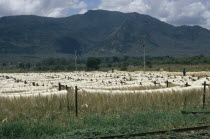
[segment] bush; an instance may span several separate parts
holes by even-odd
[[[88,57],[87,64],[87,69],[90,70],[95,70],[99,69],[99,66],[101,62],[102,61],[98,58],[94,57],[90,57],[89,59]]]

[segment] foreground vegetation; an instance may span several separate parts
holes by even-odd
[[[207,98],[207,106],[205,109],[201,109],[202,91],[191,91],[172,93],[154,93],[142,94],[138,93],[128,94],[107,94],[93,93],[79,92],[79,116],[75,118],[74,105],[74,97],[73,90],[69,88],[69,105],[70,111],[67,110],[68,101],[66,96],[61,96],[41,97],[8,99],[0,98],[0,138],[77,138],[92,137],[105,135],[137,133],[151,131],[166,130],[176,128],[196,126],[202,123],[206,123],[210,122],[210,118],[209,115],[182,115],[181,110],[194,111],[206,111],[210,110],[209,103],[210,98],[209,94],[210,92],[208,89]]]
[[[62,113],[58,112],[51,112],[49,116],[48,112],[44,114],[42,118],[31,115],[34,117],[27,120],[19,119],[17,121],[13,121],[5,123],[1,123],[0,130],[1,135],[0,136],[2,138],[80,138],[102,136],[121,134],[138,133],[150,131],[169,130],[167,129],[177,128],[197,126],[201,123],[209,122],[209,115],[200,116],[200,117],[193,115],[183,115],[179,112],[175,111],[170,112],[149,110],[151,111],[126,114],[122,113],[114,114],[106,114],[108,115],[96,114],[88,115],[84,116],[79,119],[77,119],[71,116],[67,115],[66,116]],[[59,115],[65,116],[64,123],[56,123],[54,117]],[[37,118],[41,118],[38,121]],[[26,116],[22,118],[27,118]]]

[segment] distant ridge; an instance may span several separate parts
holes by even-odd
[[[149,16],[136,13],[124,13],[112,11],[96,10],[91,10],[86,13],[81,15],[75,15],[63,18],[52,18],[35,16],[31,15],[25,16],[9,16],[0,18],[0,55],[5,54],[26,55],[40,55],[38,56],[47,55],[51,56],[58,55],[71,55],[76,50],[84,56],[121,56],[125,55],[130,56],[141,56],[142,52],[142,45],[146,43],[147,49],[147,54],[153,56],[193,56],[202,54],[209,55],[210,49],[210,31],[199,26],[180,26],[176,27]]]

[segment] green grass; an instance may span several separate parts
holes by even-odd
[[[201,109],[201,100],[202,92],[194,92],[196,91],[181,93],[171,93],[137,94],[123,94],[113,95],[84,93],[80,92],[79,95],[79,117],[75,118],[74,105],[74,96],[72,90],[70,90],[70,112],[67,111],[67,101],[66,96],[39,97],[27,98],[6,99],[0,98],[0,138],[6,139],[9,138],[24,138],[26,139],[31,138],[80,138],[121,134],[139,133],[143,132],[152,131],[166,130],[174,128],[191,127],[201,125],[198,123],[210,123],[210,115],[202,115],[198,116],[194,115],[185,115],[181,114],[181,110],[194,111],[210,111],[209,100],[209,91],[207,95],[207,109]],[[84,104],[88,104],[88,108],[83,106]]]
[[[23,119],[24,117],[15,121],[8,122],[0,124],[0,138],[81,138],[88,137],[103,136],[121,134],[126,134],[146,132],[151,131],[166,130],[174,128],[189,127],[198,125],[198,123],[204,123],[210,121],[209,115],[200,116],[190,115],[183,115],[178,111],[156,111],[151,109],[145,112],[120,113],[110,114],[102,115],[104,114],[91,114],[82,116],[77,119],[73,116],[69,115],[65,117],[65,123],[55,123],[55,118],[54,120],[52,116],[56,113],[51,113],[51,116],[43,115],[44,117],[40,119],[36,119],[35,117],[27,118],[28,120]]]

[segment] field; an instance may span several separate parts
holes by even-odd
[[[205,108],[203,108],[203,102],[204,82],[210,84],[210,72],[190,72],[185,76],[178,72],[127,72],[115,71],[114,73],[110,72],[74,72],[52,73],[0,73],[0,137],[3,138],[50,138],[83,137],[93,137],[103,135],[108,135],[124,133],[128,134],[130,133],[152,131],[161,129],[166,130],[170,128],[176,128],[193,126],[199,123],[209,123],[210,119],[208,115],[197,116],[191,115],[182,115],[180,111],[208,111],[210,102],[210,93],[208,85],[206,87],[206,97]],[[78,117],[75,116],[76,107],[75,98],[75,85],[78,89],[77,99]]]

